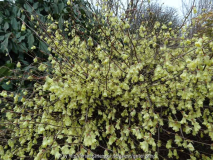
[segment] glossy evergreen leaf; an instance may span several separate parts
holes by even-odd
[[[7,49],[8,45],[8,38],[5,38],[3,42],[1,44],[1,48],[4,53]]]
[[[0,41],[4,40],[4,35],[3,35],[1,36],[0,37]]]
[[[17,32],[19,33],[16,33],[16,38],[20,38],[21,34],[21,32]]]
[[[4,27],[4,31],[6,32],[9,27],[9,26],[8,22],[5,22]]]
[[[16,6],[14,6],[12,12],[15,17],[17,16],[18,11],[18,7]]]
[[[18,40],[19,43],[26,38],[24,37],[26,36],[21,36]]]
[[[63,27],[64,20],[63,19],[62,14],[59,19],[59,29],[62,29]]]
[[[37,2],[33,4],[33,9],[37,9],[39,4],[39,2]]]
[[[2,84],[1,86],[3,89],[8,91],[12,89],[13,88],[11,82],[8,86],[6,83]]]
[[[65,6],[63,2],[61,4],[60,2],[58,6],[59,12],[60,14],[63,10]]]
[[[7,66],[1,66],[0,69],[0,77],[9,76],[11,73],[10,68]]]
[[[47,44],[42,41],[39,41],[39,48],[42,52],[49,53],[50,53],[47,48],[48,48]]]
[[[0,25],[3,21],[3,17],[0,16]]]
[[[34,37],[32,33],[28,36],[28,42],[29,50],[33,45],[34,41]]]
[[[52,6],[53,12],[54,14],[58,14],[59,13],[58,6],[57,4],[53,4]]]
[[[17,17],[20,17],[21,13],[21,9],[19,8],[17,13]]]
[[[8,39],[12,33],[12,32],[5,34],[5,38],[7,38]]]
[[[32,8],[32,7],[27,4],[24,4],[24,8],[30,13],[31,13],[33,9]]]
[[[14,30],[18,30],[18,23],[15,17],[13,17],[11,21],[11,24]]]
[[[25,19],[25,15],[22,15],[21,18],[24,22]]]
[[[30,65],[28,64],[30,63],[26,61],[22,59],[21,58],[21,62],[26,66]]]

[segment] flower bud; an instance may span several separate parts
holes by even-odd
[[[18,69],[19,68],[21,67],[21,63],[19,61],[17,64]]]
[[[21,29],[21,31],[25,31],[26,30],[26,26],[25,23],[23,23]]]
[[[67,5],[70,5],[71,3],[71,1],[69,0],[67,1]]]

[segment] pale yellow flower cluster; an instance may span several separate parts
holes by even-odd
[[[10,111],[6,116],[14,124],[19,124],[19,127],[14,127],[14,135],[20,139],[7,141],[9,145],[17,156],[24,157],[26,151],[37,160],[42,159],[48,159],[49,154],[54,155],[56,159],[66,154],[94,154],[88,150],[94,150],[101,146],[118,154],[124,155],[130,152],[134,154],[146,153],[155,155],[155,159],[159,159],[158,148],[164,145],[168,150],[168,157],[174,157],[178,158],[179,150],[185,149],[195,153],[200,152],[196,149],[197,143],[192,140],[204,132],[209,139],[213,140],[212,112],[208,108],[204,108],[203,103],[207,97],[210,101],[209,105],[213,105],[213,85],[212,81],[213,61],[213,43],[209,43],[210,37],[183,39],[177,48],[170,48],[170,41],[177,36],[173,30],[168,30],[169,25],[156,22],[152,33],[147,32],[146,26],[142,25],[134,34],[130,32],[130,25],[128,21],[121,21],[108,12],[107,17],[109,26],[104,26],[99,29],[99,40],[95,41],[91,35],[85,42],[80,36],[76,35],[75,30],[69,31],[67,23],[67,34],[73,35],[71,39],[65,39],[56,23],[51,23],[46,31],[53,36],[41,37],[47,42],[52,53],[49,58],[51,69],[43,63],[39,65],[38,70],[45,73],[48,69],[51,74],[47,75],[43,84],[36,83],[34,87],[34,96],[30,98],[30,94],[20,102],[17,93],[14,98],[15,107],[13,112],[20,112],[21,117],[16,119]],[[160,134],[173,133],[175,138],[163,143]],[[7,151],[5,155],[0,147],[0,152],[3,158],[13,152]],[[0,95],[6,99],[9,95],[4,90]],[[160,38],[164,43],[157,49],[157,42]],[[22,147],[16,148],[14,144],[18,141]],[[39,144],[39,152],[32,148]],[[42,144],[38,143],[39,137],[43,137]],[[156,35],[157,29],[162,30]],[[38,62],[36,57],[33,62]],[[16,67],[21,67],[19,62]],[[33,76],[28,79],[33,80]],[[57,117],[53,116],[57,112]],[[79,149],[80,145],[84,146]],[[26,115],[26,113],[34,113]]]

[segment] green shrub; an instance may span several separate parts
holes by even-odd
[[[0,78],[2,78],[0,81],[0,90],[4,90],[13,91],[17,89],[16,86],[11,83],[7,86],[6,82],[14,78],[11,74],[11,70],[14,70],[16,63],[20,62],[22,65],[21,69],[23,72],[29,72],[29,65],[33,64],[33,60],[36,56],[39,60],[43,60],[48,58],[47,54],[51,53],[47,50],[47,46],[45,42],[39,39],[32,29],[36,29],[38,27],[38,20],[43,22],[43,28],[46,24],[51,22],[51,20],[47,18],[49,14],[52,14],[53,18],[58,21],[60,25],[58,27],[63,30],[64,20],[71,24],[70,28],[75,25],[79,25],[79,34],[81,37],[81,32],[85,32],[85,28],[89,30],[91,29],[92,25],[88,23],[90,18],[93,23],[92,17],[92,13],[91,8],[87,2],[82,0],[74,1],[71,5],[67,5],[67,0],[52,0],[46,1],[40,0],[38,1],[30,0],[26,1],[20,0],[13,1],[9,0],[7,1],[0,2],[0,60]],[[24,33],[21,29],[22,23],[26,27],[26,31]]]

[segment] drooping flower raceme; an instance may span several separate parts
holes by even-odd
[[[71,154],[91,155],[99,153],[106,154],[118,154],[123,155],[128,154],[151,154],[158,158],[163,154],[171,158],[177,157],[184,153],[190,158],[190,154],[200,159],[199,155],[194,153],[203,153],[203,148],[198,147],[201,133],[206,135],[205,150],[211,151],[212,147],[210,143],[213,139],[212,126],[212,113],[209,109],[213,104],[213,91],[212,74],[213,68],[212,51],[206,43],[209,37],[196,38],[192,41],[188,39],[181,40],[179,46],[185,45],[184,47],[170,48],[170,41],[177,38],[174,32],[158,22],[154,24],[153,32],[147,33],[147,26],[143,23],[135,33],[130,33],[131,25],[127,22],[114,17],[108,12],[107,17],[107,25],[102,25],[98,31],[98,41],[92,33],[85,41],[77,33],[77,27],[72,30],[67,29],[70,39],[66,39],[56,22],[49,23],[46,33],[39,27],[38,32],[49,46],[48,50],[51,51],[47,62],[41,63],[39,58],[35,57],[33,65],[38,65],[38,72],[28,72],[29,76],[20,81],[35,81],[33,88],[29,87],[22,91],[12,94],[3,90],[0,95],[2,102],[6,103],[6,109],[1,111],[6,112],[7,122],[7,128],[11,130],[11,138],[4,147],[0,144],[0,151],[1,159],[10,159],[14,156],[21,157],[29,156],[38,159],[48,159],[52,156],[58,159],[64,155]],[[157,40],[165,41],[158,49]],[[104,22],[106,20],[96,16],[97,21]],[[209,102],[209,107],[206,107],[202,104]],[[26,29],[22,25],[22,32]],[[166,148],[165,153],[160,152]],[[16,67],[21,67],[19,62]],[[70,0],[66,3],[70,5]]]

